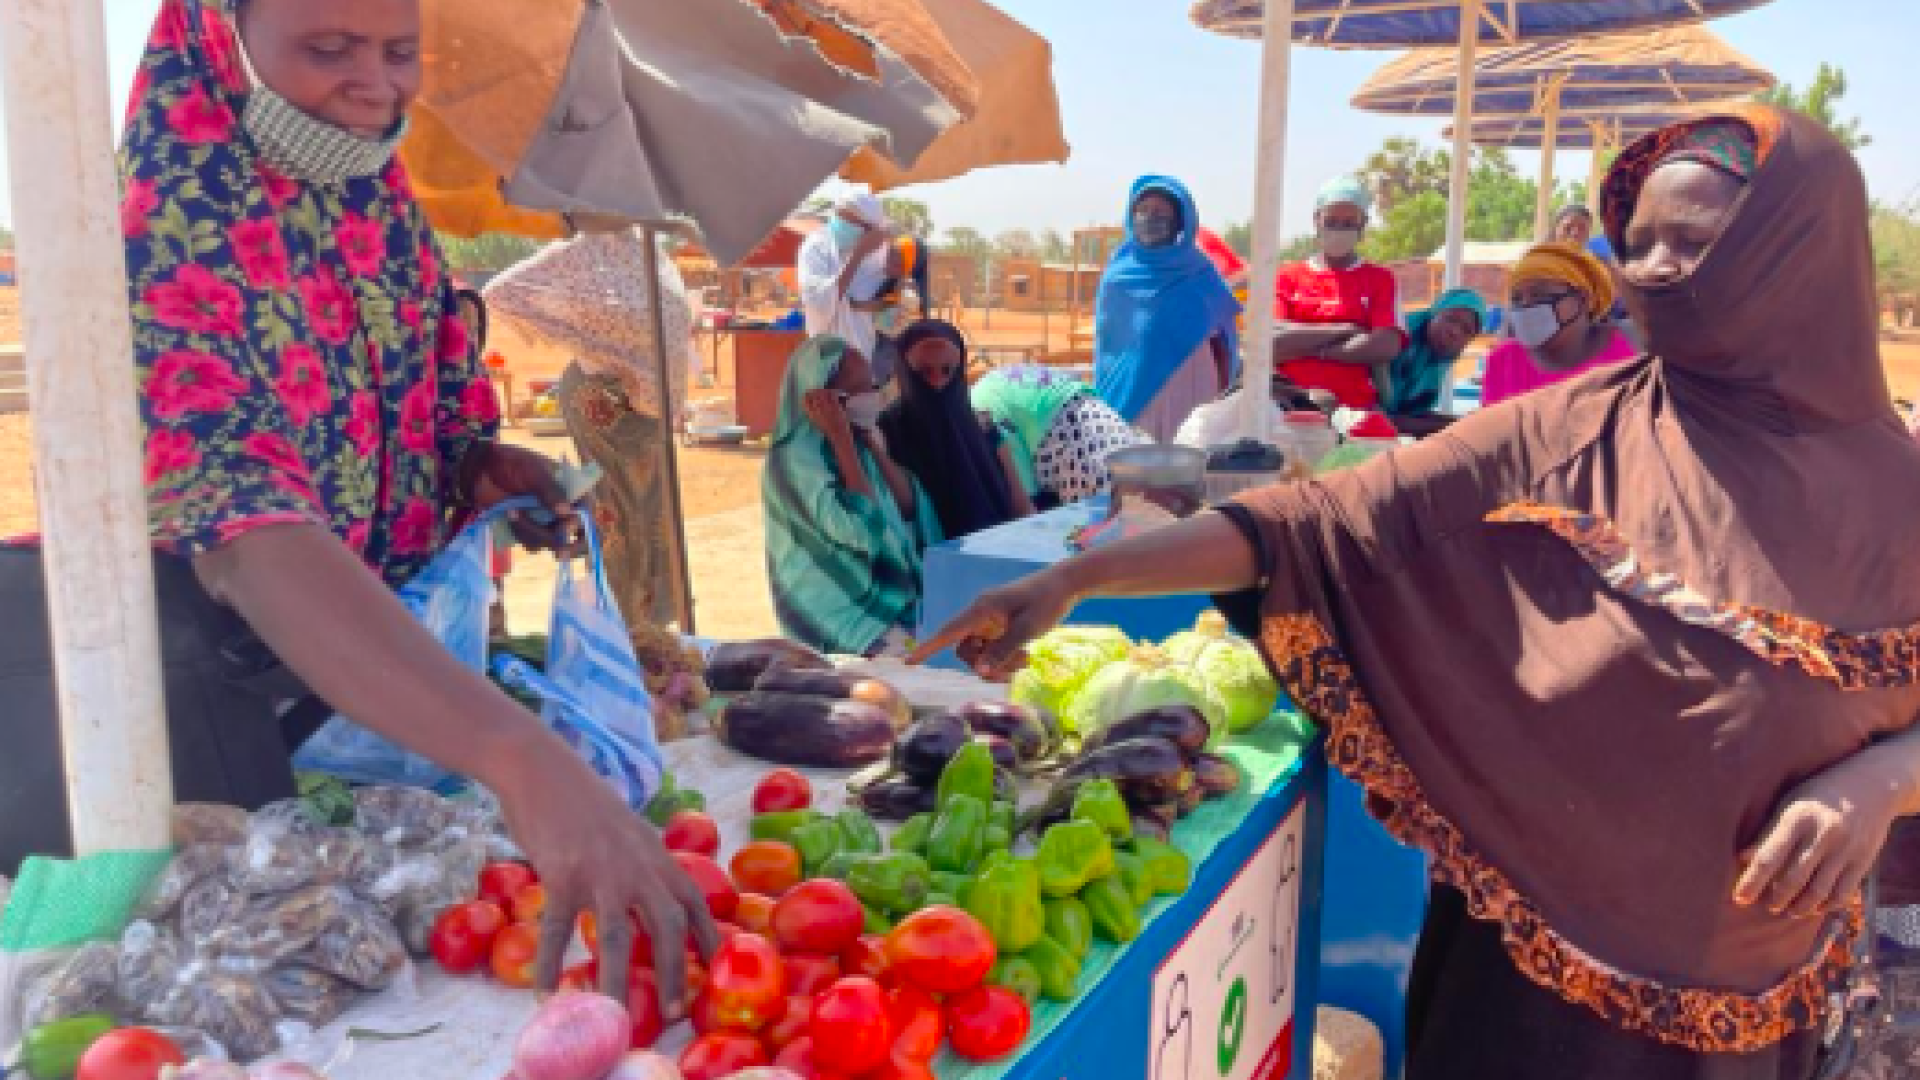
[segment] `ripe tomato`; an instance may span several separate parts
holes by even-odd
[[[786,972],[789,994],[811,997],[825,990],[841,978],[840,963],[836,957],[788,952],[783,957]]]
[[[714,918],[724,920],[731,919],[738,904],[738,895],[726,873],[710,857],[686,852],[673,852],[673,857],[705,896],[710,911]]]
[[[545,886],[537,882],[527,886],[514,895],[512,902],[511,913],[513,922],[536,924],[540,923],[546,909],[547,897]]]
[[[630,1049],[651,1049],[665,1030],[665,1020],[656,979],[651,971],[631,970],[629,974],[628,1011],[632,1024]]]
[[[692,1006],[687,1015],[697,1036],[726,1029],[714,1012],[710,996],[703,992],[694,996]]]
[[[701,811],[688,809],[677,812],[669,820],[662,834],[662,843],[669,851],[684,851],[711,857],[717,855],[721,843],[717,826],[712,817]]]
[[[766,936],[772,935],[772,915],[775,905],[774,898],[751,892],[741,893],[733,921],[741,930]]]
[[[538,878],[534,871],[524,863],[504,861],[497,861],[486,865],[481,871],[479,879],[479,898],[492,901],[505,910],[510,910],[513,897],[524,888],[537,882]]]
[[[892,1043],[885,993],[874,980],[857,976],[842,979],[815,998],[808,1028],[816,1060],[824,1067],[858,1074],[877,1067],[887,1059]]]
[[[763,1044],[755,1036],[731,1032],[713,1032],[698,1036],[684,1050],[679,1060],[679,1066],[685,1080],[723,1080],[744,1069],[770,1064]]]
[[[164,1066],[186,1064],[186,1059],[180,1048],[171,1040],[155,1032],[140,1028],[123,1028],[106,1034],[94,1042],[80,1058],[75,1075],[76,1080],[155,1080]]]
[[[766,1027],[761,1033],[762,1039],[772,1051],[778,1052],[796,1039],[806,1035],[811,1014],[812,999],[810,995],[793,994],[787,998],[784,1011],[780,1018]]]
[[[805,809],[811,805],[812,794],[810,785],[806,778],[791,769],[782,768],[769,771],[755,787],[752,796],[752,807],[755,814],[772,812]]]
[[[443,969],[451,974],[462,975],[475,971],[489,958],[494,940],[505,922],[505,917],[499,906],[489,901],[475,901],[447,908],[436,920],[430,936],[430,950]]]
[[[773,933],[785,951],[835,955],[854,944],[859,937],[865,917],[860,901],[845,883],[830,879],[814,879],[799,884],[777,902],[773,914]]]
[[[937,1054],[945,1038],[945,1020],[939,1004],[929,992],[908,984],[888,992],[887,1007],[893,1038],[891,1057],[921,1062],[931,1061]]]
[[[713,1000],[716,1017],[723,1026],[755,1031],[776,1019],[787,994],[783,961],[770,941],[758,935],[739,932],[715,952],[709,967],[706,992]]]
[[[1028,1005],[1018,993],[1002,987],[983,985],[950,998],[945,1005],[948,1035],[956,1053],[972,1061],[991,1061],[1004,1057],[1017,1049],[1030,1030],[1031,1018]]]
[[[840,961],[843,972],[848,975],[863,975],[881,982],[886,986],[889,967],[885,945],[885,938],[879,935],[863,935],[841,953]]]
[[[938,993],[956,993],[978,986],[996,961],[996,947],[989,933],[976,918],[961,909],[942,905],[922,909],[905,918],[887,937],[888,962],[905,979],[925,989]]]
[[[585,992],[596,992],[598,987],[598,964],[596,960],[591,959],[566,967],[559,980],[557,989]]]
[[[505,928],[496,936],[490,956],[490,965],[495,978],[508,987],[518,989],[531,989],[535,983],[540,931],[538,926],[529,924],[515,924]]]
[[[932,1070],[929,1063],[904,1057],[896,1053],[877,1069],[861,1075],[860,1080],[936,1080],[936,1075]]]
[[[801,862],[798,852],[791,845],[777,841],[752,841],[742,846],[733,856],[729,864],[733,881],[741,891],[757,893],[768,896],[781,896],[800,882]]]
[[[817,1063],[813,1050],[813,1044],[810,1037],[802,1035],[779,1050],[774,1060],[774,1065],[792,1072],[809,1080],[850,1080],[843,1073],[826,1069]]]

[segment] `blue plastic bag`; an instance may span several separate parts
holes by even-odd
[[[561,562],[557,576],[545,673],[511,656],[496,657],[491,670],[504,684],[543,701],[542,718],[637,812],[643,810],[661,785],[664,766],[653,723],[653,706],[628,628],[607,585],[596,531],[590,515],[582,515],[590,567],[581,574],[572,559]]]
[[[492,521],[509,511],[537,505],[532,499],[504,501],[475,519],[398,594],[404,605],[461,664],[478,673],[486,672],[490,609],[493,599],[490,559]],[[465,779],[336,713],[293,755],[295,769],[331,774],[352,782],[408,785],[450,792],[465,786]]]

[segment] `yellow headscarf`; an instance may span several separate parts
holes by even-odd
[[[1534,246],[1511,269],[1510,280],[1515,285],[1529,281],[1548,281],[1566,284],[1583,291],[1590,299],[1589,309],[1596,319],[1613,310],[1615,291],[1612,275],[1606,265],[1583,247],[1563,242],[1549,242]]]

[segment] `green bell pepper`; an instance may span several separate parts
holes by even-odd
[[[20,1045],[19,1063],[32,1080],[68,1080],[75,1075],[80,1059],[93,1043],[119,1027],[110,1016],[90,1014],[44,1023],[30,1031]]]
[[[863,934],[884,936],[892,931],[894,927],[893,921],[885,914],[876,910],[872,907],[863,904]]]
[[[983,832],[983,848],[988,853],[1005,851],[1010,852],[1012,836],[1006,830],[997,825],[989,824]]]
[[[1016,992],[1030,1005],[1034,1004],[1042,993],[1042,980],[1038,969],[1028,958],[1017,956],[1003,956],[995,963],[986,980],[989,985],[998,986]]]
[[[1176,895],[1185,891],[1191,883],[1192,873],[1191,860],[1187,854],[1169,843],[1148,837],[1136,836],[1131,845],[1132,852],[1142,861],[1157,895]]]
[[[1097,935],[1115,943],[1125,943],[1137,937],[1141,928],[1140,912],[1126,886],[1117,873],[1090,881],[1079,893],[1079,898],[1086,907]]]
[[[984,852],[987,811],[985,802],[967,794],[955,794],[949,798],[938,812],[926,848],[927,862],[935,869],[960,873],[972,873],[977,867]]]
[[[996,799],[990,806],[989,825],[1003,829],[1010,838],[1018,832],[1018,809],[1013,803],[1002,799]]]
[[[882,855],[856,855],[849,858],[845,883],[864,904],[895,915],[905,914],[924,906],[930,887],[929,871],[925,860],[910,853],[893,853]]]
[[[830,859],[842,851],[842,834],[831,819],[823,819],[802,825],[792,830],[786,842],[797,850],[800,855],[804,874],[809,877],[815,876]]]
[[[987,744],[971,741],[961,747],[943,769],[936,788],[936,812],[944,813],[953,797],[960,795],[969,795],[979,800],[983,809],[996,799],[996,767]]]
[[[645,814],[649,821],[657,827],[664,828],[674,815],[684,810],[705,810],[706,802],[704,794],[696,790],[686,789],[659,792],[648,804]]]
[[[1151,878],[1142,861],[1139,857],[1128,852],[1116,851],[1115,858],[1118,875],[1132,898],[1136,908],[1143,907],[1151,901],[1155,894]]]
[[[967,892],[978,878],[971,875],[935,870],[930,873],[930,891],[952,896],[960,900],[964,907]]]
[[[1036,856],[1043,892],[1051,898],[1077,894],[1089,881],[1114,873],[1113,848],[1104,829],[1093,822],[1073,820],[1052,825],[1043,836]]]
[[[1093,926],[1091,916],[1086,907],[1078,898],[1069,896],[1044,900],[1045,935],[1064,948],[1077,960],[1084,960],[1090,951],[1093,938]]]
[[[999,863],[980,874],[967,895],[966,909],[986,928],[1002,954],[1020,953],[1042,934],[1046,915],[1041,901],[1038,873],[1030,862],[1014,859]]]
[[[962,904],[957,896],[944,893],[937,890],[929,890],[921,908],[940,906],[954,908],[961,908]]]
[[[1043,934],[1020,955],[1038,971],[1043,996],[1056,1001],[1071,1001],[1075,996],[1081,970],[1081,961],[1070,953],[1065,947]]]
[[[933,813],[920,813],[910,817],[893,833],[888,845],[890,850],[909,852],[919,854],[923,853],[935,819]]]
[[[809,809],[779,811],[756,814],[750,822],[750,835],[753,840],[772,840],[791,843],[794,831],[804,826],[826,820],[819,812]]]
[[[854,860],[860,856],[840,851],[827,859],[811,876],[817,878],[828,878],[844,882]]]
[[[863,854],[883,852],[884,848],[876,825],[867,814],[857,808],[846,808],[832,818],[840,834],[840,850]]]
[[[1101,826],[1113,841],[1124,841],[1133,835],[1131,813],[1116,784],[1110,779],[1092,779],[1082,783],[1075,793],[1071,806],[1070,818],[1089,821]]]

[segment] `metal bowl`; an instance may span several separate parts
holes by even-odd
[[[1199,487],[1203,482],[1208,456],[1205,451],[1191,447],[1167,444],[1155,444],[1130,447],[1113,452],[1106,459],[1107,468],[1116,486],[1148,488],[1168,488]]]

